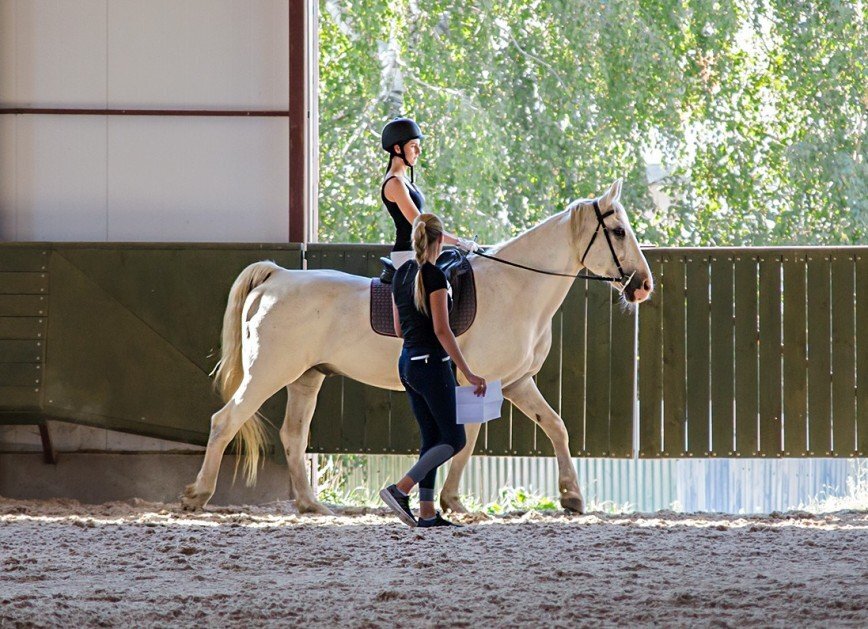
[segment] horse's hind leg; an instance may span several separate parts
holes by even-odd
[[[504,389],[503,394],[510,401],[523,413],[537,422],[552,442],[558,464],[560,500],[562,506],[567,510],[582,513],[584,509],[584,503],[578,483],[578,477],[569,451],[568,434],[562,418],[554,411],[541,394],[531,376],[527,376]]]
[[[467,513],[466,509],[461,502],[458,494],[460,481],[463,471],[473,452],[480,429],[481,424],[466,424],[465,428],[466,434],[466,446],[450,460],[448,474],[440,493],[440,505],[444,512]]]
[[[325,376],[312,368],[287,387],[288,397],[285,419],[280,431],[281,440],[284,447],[290,478],[295,496],[296,506],[300,513],[312,512],[329,515],[331,511],[316,500],[309,482],[305,462],[305,453],[308,441],[309,427],[315,408],[317,396]]]
[[[248,373],[230,401],[212,416],[210,434],[203,463],[195,482],[186,487],[181,498],[182,507],[186,510],[193,510],[203,507],[213,495],[216,487],[220,465],[226,448],[244,423],[252,417],[266,400],[279,390],[283,384],[266,381],[261,378],[253,378]]]

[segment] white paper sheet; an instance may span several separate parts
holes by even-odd
[[[492,382],[488,382],[485,396],[479,397],[474,395],[475,386],[460,386],[456,388],[457,423],[462,424],[486,422],[500,417],[503,398],[500,379]]]

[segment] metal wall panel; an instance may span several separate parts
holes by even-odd
[[[17,245],[0,247],[0,418],[17,413],[19,419],[30,417],[40,409],[42,401],[43,378],[50,284],[48,271],[49,249],[41,244]]]
[[[32,421],[52,418],[197,444],[207,442],[211,414],[221,405],[208,374],[218,358],[222,317],[231,283],[247,264],[269,258],[289,268],[301,268],[301,253],[299,245],[242,246],[213,245],[11,244],[0,247],[3,279],[16,275],[34,280],[30,283],[8,282],[0,303],[0,422]],[[38,376],[39,398],[22,394],[22,383]],[[283,404],[264,407],[268,414],[283,414]],[[24,295],[9,292],[13,286]],[[18,272],[3,272],[14,267]]]

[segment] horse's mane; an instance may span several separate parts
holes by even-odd
[[[498,253],[519,239],[528,234],[538,230],[548,223],[557,219],[565,214],[570,212],[579,205],[593,202],[593,199],[579,199],[569,203],[565,209],[545,218],[529,229],[525,230],[514,236],[508,240],[487,247],[487,251],[492,254]]]

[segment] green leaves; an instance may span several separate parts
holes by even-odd
[[[379,148],[379,131],[394,112],[414,116],[427,135],[417,175],[432,211],[442,215],[451,231],[492,243],[514,235],[577,198],[596,196],[616,177],[625,176],[623,199],[640,240],[661,245],[826,244],[864,242],[868,233],[868,165],[864,140],[868,123],[866,9],[859,3],[781,0],[724,2],[680,0],[429,1],[322,0],[320,14],[320,239],[324,241],[390,241],[394,231],[378,195],[387,155]],[[669,174],[658,185],[670,204],[655,205],[645,172],[649,158]]]

